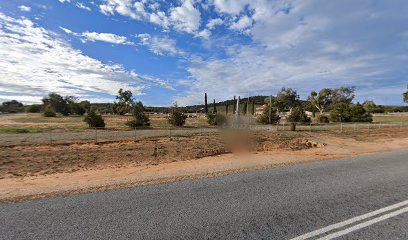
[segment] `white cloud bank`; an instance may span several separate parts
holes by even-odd
[[[124,36],[120,36],[112,33],[106,33],[88,32],[88,31],[81,33],[77,33],[72,31],[72,30],[62,27],[60,27],[65,33],[73,35],[82,39],[80,40],[85,43],[85,42],[92,41],[90,42],[100,41],[114,44],[129,45],[134,45],[134,43],[130,41],[128,41],[127,37]]]
[[[205,91],[218,100],[230,99],[234,95],[248,96],[246,94],[275,94],[279,88],[286,86],[299,90],[304,99],[311,90],[327,87],[349,86],[353,85],[357,87],[357,100],[373,99],[383,104],[394,103],[402,103],[401,93],[405,90],[408,73],[408,46],[403,33],[408,30],[408,7],[404,0],[377,2],[359,2],[348,0],[331,1],[317,0],[306,1],[302,0],[274,1],[261,0],[241,1],[213,0],[217,10],[222,13],[242,15],[245,8],[252,11],[251,20],[242,17],[230,26],[238,30],[252,25],[250,32],[251,43],[226,45],[224,47],[228,55],[221,58],[194,58],[189,69],[191,89],[173,99],[183,105],[193,104],[202,102],[202,95]]]
[[[25,18],[16,19],[0,13],[0,100],[12,99],[18,96],[20,100],[26,99],[28,103],[38,101],[49,92],[55,92],[65,95],[75,95],[85,99],[111,101],[119,88],[131,89],[134,94],[139,95],[143,94],[143,90],[153,85],[166,87],[166,83],[158,79],[138,75],[133,71],[129,71],[120,65],[114,64],[106,64],[85,55],[80,51],[73,48],[54,33],[37,26],[32,22]]]
[[[31,11],[31,7],[29,6],[23,5],[21,5],[18,7],[20,11],[26,12],[30,12]]]

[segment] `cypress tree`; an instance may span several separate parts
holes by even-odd
[[[205,93],[205,113],[208,113],[208,109],[207,100],[207,93]]]
[[[237,113],[236,112],[236,96],[234,96],[233,105],[233,114]]]
[[[216,105],[215,102],[215,98],[213,101],[213,113],[217,113]]]
[[[255,103],[253,99],[252,101],[252,115],[256,114],[255,113]]]

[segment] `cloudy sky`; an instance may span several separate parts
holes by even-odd
[[[119,88],[131,89],[138,99],[149,105],[168,105],[175,101],[182,105],[202,103],[204,92],[218,101],[229,99],[236,95],[265,95],[274,94],[283,86],[295,88],[304,99],[310,91],[326,87],[357,86],[357,101],[369,99],[381,104],[402,104],[402,94],[408,83],[408,4],[407,0],[247,0],[93,0],[2,0],[0,4],[0,101],[15,99],[28,103],[38,102],[49,92],[56,92],[62,95],[74,95],[84,99],[101,102],[112,102]]]

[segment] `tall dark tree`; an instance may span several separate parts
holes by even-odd
[[[247,113],[247,109],[248,105],[246,101],[244,101],[242,111],[242,115],[246,115]]]
[[[408,103],[408,91],[404,93],[403,94],[403,101],[406,103]]]
[[[208,114],[208,108],[207,97],[207,93],[205,93],[205,110],[204,108],[206,114],[207,112]]]
[[[134,103],[132,107],[132,111],[133,119],[128,121],[126,124],[127,125],[132,128],[150,126],[150,123],[149,116],[145,114],[145,108],[142,103],[141,101]]]
[[[236,112],[236,96],[234,96],[233,103],[233,114],[237,113]]]
[[[252,100],[252,110],[251,114],[254,115],[255,113],[255,102],[256,101]]]
[[[226,110],[225,114],[228,115],[228,108],[229,106],[227,101],[225,104],[225,112]]]
[[[213,101],[213,113],[217,113],[216,105],[215,98]]]

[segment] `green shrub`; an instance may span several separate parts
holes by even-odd
[[[85,122],[90,126],[88,127],[97,128],[103,128],[105,127],[105,123],[104,120],[101,115],[97,114],[94,110],[90,110],[86,116],[85,115],[84,122]]]
[[[141,127],[150,126],[150,121],[148,115],[145,114],[145,110],[143,104],[140,102],[136,103],[135,103],[132,109],[132,111],[133,119],[126,122],[126,125],[132,128]]]
[[[277,113],[277,109],[275,108],[271,108],[271,109],[268,107],[264,109],[262,114],[261,115],[257,117],[257,122],[263,124],[275,124],[279,122],[280,118]],[[271,120],[270,122],[269,114],[269,110],[271,110]]]
[[[294,131],[296,130],[296,123],[307,123],[311,122],[311,120],[306,114],[303,108],[299,107],[294,107],[291,112],[287,118],[287,121],[291,123],[291,130]]]
[[[342,102],[334,105],[331,110],[329,118],[331,122],[350,122],[351,120],[350,105],[347,103],[342,103]]]
[[[168,121],[171,125],[176,126],[183,126],[187,117],[178,107],[177,104],[176,104],[171,107],[168,119]]]
[[[45,109],[43,113],[43,116],[46,117],[56,117],[56,113],[54,109],[49,105],[45,108]]]
[[[368,112],[366,110],[360,103],[358,103],[355,105],[350,106],[350,111],[351,121],[354,122],[372,122],[373,120],[372,115]]]
[[[42,105],[38,104],[35,104],[27,106],[25,110],[27,111],[25,112],[33,113],[37,113],[41,112],[42,108]]]
[[[220,126],[226,123],[226,119],[227,120],[225,115],[217,113],[211,113],[207,114],[207,120],[208,124],[213,126],[217,125]]]

